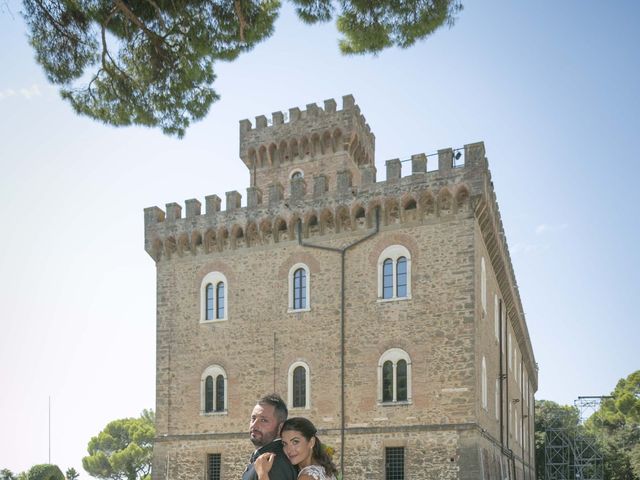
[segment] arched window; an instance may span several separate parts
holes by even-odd
[[[500,316],[501,302],[499,299],[497,294],[495,294],[494,297],[494,331],[495,337],[498,341],[499,339],[500,321]]]
[[[213,377],[210,375],[206,377],[205,384],[205,405],[204,412],[209,413],[214,411],[214,390]]]
[[[213,320],[214,316],[214,303],[215,305],[214,296],[214,291],[213,284],[208,283],[206,287],[206,315],[205,320]]]
[[[219,374],[216,378],[216,394],[215,411],[219,412],[225,410],[225,379],[223,375]]]
[[[487,370],[485,357],[483,355],[482,359],[481,374],[481,389],[482,405],[483,409],[487,410],[488,408],[487,374]]]
[[[393,259],[388,258],[383,261],[383,294],[382,298],[393,298]]]
[[[289,178],[293,180],[294,179],[303,178],[304,176],[304,175],[303,171],[299,169],[294,169],[290,174]]]
[[[201,379],[201,412],[204,414],[218,414],[227,412],[227,375],[223,368],[217,365],[212,365],[203,372]]]
[[[500,380],[496,378],[495,385],[495,413],[496,419],[499,419],[499,414],[500,406],[499,408],[500,384]]]
[[[210,272],[202,279],[200,292],[201,304],[201,314],[200,321],[203,322],[227,320],[227,294],[226,290],[227,282],[226,277],[220,272]]]
[[[310,409],[310,386],[309,367],[305,362],[299,361],[294,363],[289,367],[288,378],[288,402],[289,408],[293,408]]]
[[[221,281],[216,284],[216,319],[221,319],[225,318],[224,314],[225,310],[224,306],[225,292],[225,287],[224,282]]]
[[[407,299],[411,297],[411,258],[410,253],[406,247],[399,245],[393,245],[384,249],[378,260],[378,298],[381,300],[390,300]]]
[[[383,384],[382,401],[385,402],[392,402],[394,398],[393,365],[393,363],[389,360],[383,363],[382,372],[382,380]]]
[[[485,260],[483,256],[481,259],[481,295],[482,311],[483,317],[486,312],[487,308],[486,307],[487,300],[486,296],[487,292],[486,285],[486,271]]]
[[[407,297],[407,259],[404,257],[399,257],[396,263],[396,297],[401,298]]]
[[[296,310],[300,310],[306,308],[306,271],[302,268],[297,268],[294,273],[293,300],[293,308]]]
[[[310,310],[310,277],[307,265],[299,263],[291,267],[289,274],[289,312],[304,311]]]
[[[378,366],[378,402],[383,404],[394,403],[411,403],[411,362],[408,354],[403,350],[396,348],[392,348],[384,353],[380,358]]]
[[[407,362],[403,359],[399,359],[396,365],[396,401],[407,401],[408,396],[407,393]]]
[[[294,369],[293,374],[293,392],[292,407],[296,408],[305,407],[306,401],[306,372],[303,366],[299,366]]]

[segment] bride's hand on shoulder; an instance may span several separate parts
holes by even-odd
[[[254,464],[254,468],[258,476],[258,480],[269,480],[268,473],[271,469],[276,456],[274,453],[268,452],[261,455],[255,460]]]

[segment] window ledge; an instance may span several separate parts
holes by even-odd
[[[307,312],[311,310],[310,306],[306,308],[300,309],[293,309],[289,308],[287,311],[287,313],[294,313]]]
[[[223,319],[202,320],[200,320],[200,324],[212,324],[216,323],[225,322],[229,319],[225,318],[221,318]]]
[[[378,401],[378,406],[386,407],[393,406],[402,406],[411,405],[413,401],[409,400],[406,400],[408,401],[390,401],[384,402]]]
[[[386,298],[382,298],[378,297],[377,302],[380,303],[385,303],[398,301],[402,301],[411,300],[411,296],[408,296],[404,297],[398,297]]]
[[[205,412],[200,412],[200,415],[203,416],[207,417],[210,416],[219,416],[228,415],[228,411],[226,410],[222,410],[224,411]]]

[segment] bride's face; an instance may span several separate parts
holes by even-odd
[[[292,464],[304,468],[312,463],[312,453],[315,442],[315,437],[313,437],[308,441],[301,432],[293,430],[283,431],[281,436],[283,444],[284,452]]]

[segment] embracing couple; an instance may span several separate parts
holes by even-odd
[[[250,439],[256,448],[241,480],[312,480],[334,480],[337,470],[316,434],[317,430],[311,421],[301,417],[288,418],[288,409],[281,397],[276,394],[269,394],[259,399],[251,414],[250,427]]]

